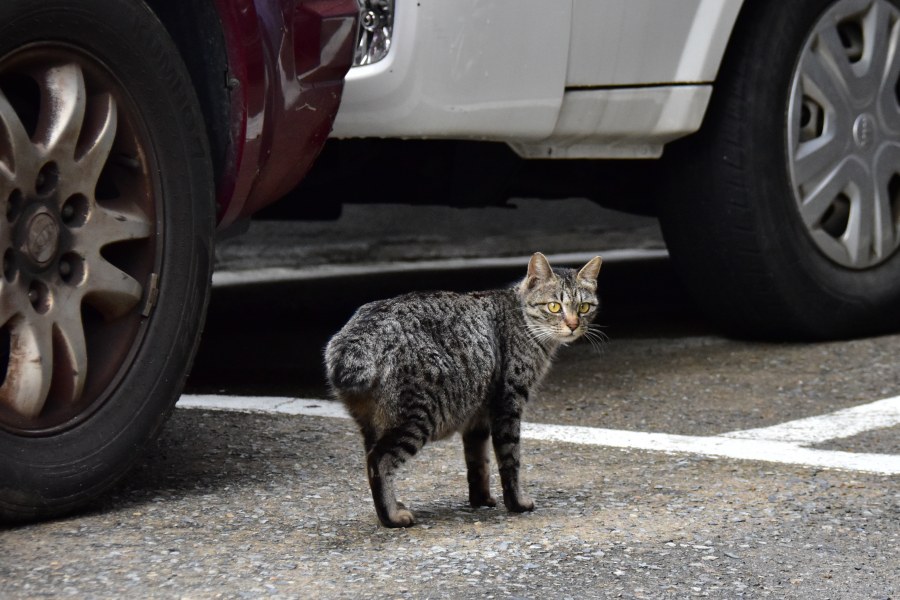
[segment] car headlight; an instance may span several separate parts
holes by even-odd
[[[394,0],[358,0],[360,9],[360,17],[356,48],[353,66],[361,66],[375,63],[383,59],[389,53],[393,28]]]

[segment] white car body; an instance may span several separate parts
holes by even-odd
[[[388,55],[377,63],[353,68],[347,76],[343,98],[331,137],[464,139],[506,142],[524,158],[658,158],[665,144],[700,128],[720,63],[743,0],[396,0],[393,35]]]

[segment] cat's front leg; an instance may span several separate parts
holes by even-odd
[[[525,399],[507,397],[493,412],[491,417],[492,425],[492,439],[502,484],[504,504],[509,511],[516,512],[526,512],[534,509],[534,501],[522,490],[519,478],[520,466],[520,433],[522,408]]]
[[[476,508],[483,506],[492,507],[496,506],[496,499],[490,494],[490,475],[489,468],[490,462],[488,449],[490,434],[490,422],[486,415],[479,415],[470,422],[462,433],[469,491],[469,501],[471,506]]]

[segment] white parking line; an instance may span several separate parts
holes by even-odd
[[[212,277],[213,287],[221,287],[290,281],[302,281],[354,276],[423,271],[450,271],[481,268],[506,268],[523,267],[528,264],[530,256],[515,256],[509,257],[456,258],[449,259],[342,265],[327,264],[303,268],[274,267],[249,270],[229,271],[216,271]],[[605,262],[618,262],[664,258],[668,257],[667,251],[658,249],[626,249],[624,250],[609,250],[601,253]],[[548,260],[553,264],[580,264],[589,261],[597,253],[562,253],[547,255]]]
[[[803,446],[858,434],[870,430],[890,427],[900,423],[900,396],[815,417],[793,421],[771,427],[731,432],[716,436],[689,436],[605,429],[589,427],[527,423],[523,425],[522,437],[527,439],[644,450],[671,453],[682,453],[791,464],[892,475],[900,475],[900,455],[856,453],[813,449]],[[183,395],[176,406],[183,408],[345,418],[350,418],[341,403],[325,400],[278,397],[243,397],[212,395]]]
[[[811,445],[834,439],[850,437],[869,430],[889,427],[900,424],[900,396],[840,410],[832,413],[792,421],[768,427],[724,433],[725,437],[745,439],[789,442],[802,445]]]

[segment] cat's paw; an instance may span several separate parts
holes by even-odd
[[[534,501],[527,495],[521,493],[514,497],[504,497],[504,503],[508,511],[519,513],[533,511],[535,506]]]
[[[400,528],[409,527],[415,524],[415,521],[413,513],[404,507],[405,508],[399,508],[393,513],[387,516],[387,518],[381,520],[384,526],[392,528]]]
[[[497,500],[489,494],[475,494],[477,495],[470,494],[469,501],[472,508],[485,507],[495,507],[497,503]]]

